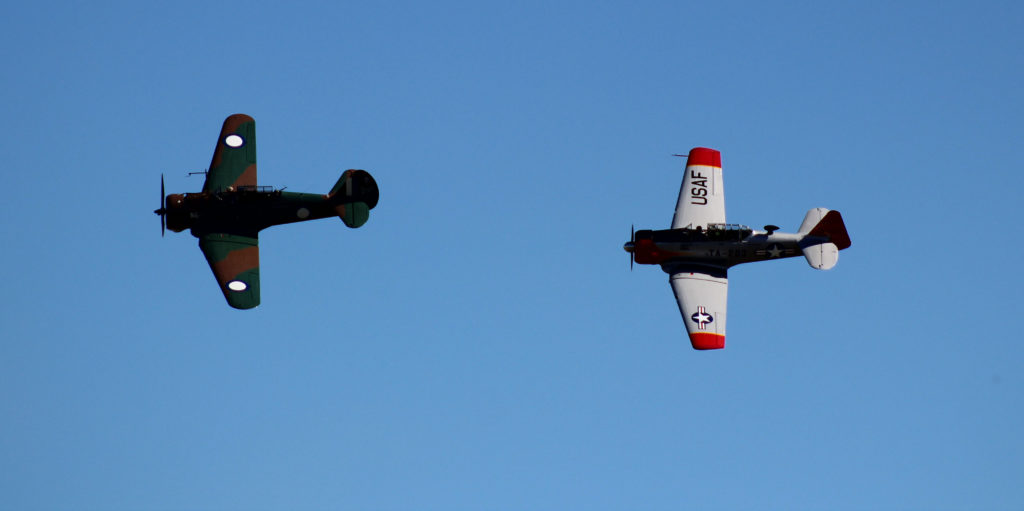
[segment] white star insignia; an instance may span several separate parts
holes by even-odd
[[[712,316],[705,311],[705,307],[699,305],[698,311],[691,316],[691,320],[697,323],[700,330],[704,330],[706,325],[714,320]]]

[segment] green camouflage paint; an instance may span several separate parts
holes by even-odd
[[[228,117],[224,123],[214,153],[203,189],[204,192],[214,192],[228,190],[243,186],[257,186],[255,120],[246,114],[235,114]]]
[[[224,234],[206,234],[199,237],[199,244],[229,305],[239,309],[248,309],[258,306],[260,301],[259,259],[258,238]]]

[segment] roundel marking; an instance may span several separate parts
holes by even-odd
[[[225,137],[224,143],[230,147],[235,148],[241,147],[246,142],[240,135],[232,134]]]
[[[237,292],[243,291],[247,289],[247,284],[239,280],[228,282],[227,287],[231,290]]]
[[[707,314],[704,306],[698,306],[698,312],[691,315],[691,320],[697,323],[700,330],[704,330],[707,324],[714,321],[713,315]]]
[[[307,208],[303,207],[302,207],[298,209],[296,213],[298,218],[303,219],[307,218],[310,214],[310,212]]]

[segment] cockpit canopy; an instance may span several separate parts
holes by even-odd
[[[650,239],[657,243],[666,242],[736,241],[742,240],[754,233],[750,227],[738,224],[726,224],[709,224],[706,229],[701,227],[695,228],[683,228],[653,231],[649,230],[636,231],[635,236],[636,240]]]
[[[752,234],[753,230],[746,225],[738,224],[714,223],[707,226],[707,234],[709,239],[714,240],[740,240],[744,239]]]

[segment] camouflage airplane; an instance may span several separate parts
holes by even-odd
[[[162,234],[166,227],[177,233],[189,228],[193,236],[199,238],[199,244],[229,305],[238,309],[249,309],[260,305],[258,232],[270,226],[337,216],[349,227],[356,228],[368,221],[369,211],[377,205],[379,194],[377,184],[369,173],[363,170],[346,170],[327,195],[287,192],[266,186],[257,186],[255,120],[246,114],[234,114],[224,121],[202,191],[194,193],[164,195],[164,182],[161,176],[161,207],[154,212],[161,217]]]
[[[838,262],[838,251],[850,247],[851,243],[840,212],[817,207],[808,211],[798,232],[794,234],[776,232],[780,227],[767,224],[761,232],[742,225],[725,223],[724,193],[720,151],[706,148],[693,148],[689,154],[671,228],[664,230],[641,230],[631,234],[631,240],[623,246],[631,255],[631,263],[660,265],[670,276],[670,282],[693,347],[699,350],[724,349],[728,281],[727,269],[736,264],[803,255],[811,267],[822,270],[831,269]]]

